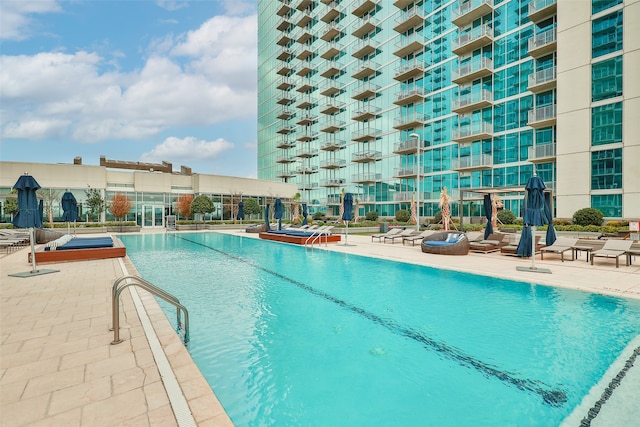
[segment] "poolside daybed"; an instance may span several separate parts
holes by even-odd
[[[463,232],[454,231],[454,232],[446,231],[432,234],[424,238],[421,244],[421,248],[422,252],[426,253],[446,255],[467,255],[469,251],[469,242],[466,236]]]
[[[48,243],[46,246],[35,252],[36,263],[74,261],[126,257],[126,248],[120,240],[112,236],[80,238],[76,237],[69,239],[64,236],[67,241],[59,240]],[[31,262],[31,252],[28,255],[29,262]]]

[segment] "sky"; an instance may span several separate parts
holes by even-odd
[[[237,0],[67,0],[0,0],[0,160],[45,163],[71,163],[78,155],[86,165],[98,165],[101,154],[108,159],[159,163],[163,161],[172,162],[174,171],[188,165],[195,173],[257,178],[257,2]]]

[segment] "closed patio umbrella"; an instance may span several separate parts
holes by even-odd
[[[275,199],[274,208],[274,218],[279,220],[278,221],[278,230],[282,230],[282,224],[281,222],[284,211],[284,208],[282,202],[280,198]]]
[[[307,225],[308,223],[307,217],[308,215],[307,205],[306,203],[302,203],[302,212],[303,220],[301,225]]]
[[[11,276],[26,277],[54,272],[57,270],[38,270],[36,265],[35,248],[35,228],[41,228],[43,222],[39,204],[36,193],[41,187],[33,177],[27,174],[21,176],[13,187],[18,193],[18,212],[11,223],[18,228],[29,228],[31,251],[32,272],[12,274]]]
[[[75,221],[77,220],[78,214],[77,201],[74,195],[70,191],[66,191],[63,195],[61,200],[61,204],[63,211],[62,220],[68,222],[68,234],[70,234],[70,222],[74,222],[74,232],[75,230]]]
[[[531,267],[517,267],[517,270],[546,273],[551,273],[550,269],[544,269],[535,267],[535,231],[537,227],[548,223],[547,217],[544,212],[545,206],[544,190],[546,186],[540,177],[534,174],[528,181],[525,187],[526,193],[524,204],[524,209],[523,218],[525,227],[529,226],[531,230],[530,242],[524,242],[531,245],[530,250],[532,263]]]
[[[238,210],[236,218],[237,219],[241,221],[244,219],[244,212],[243,205],[244,205],[242,201],[241,200],[238,204]]]
[[[492,212],[493,208],[492,206],[491,197],[488,193],[484,195],[483,205],[485,213],[485,217],[487,218],[487,223],[485,229],[484,235],[484,239],[487,239],[489,235],[493,234],[492,219]]]
[[[349,221],[352,221],[354,217],[353,214],[353,197],[352,193],[346,193],[343,199],[344,210],[341,219],[346,223],[345,241],[344,245],[347,246],[348,236],[348,229]]]
[[[545,191],[544,195],[545,199],[545,204],[544,209],[547,220],[548,226],[546,234],[545,241],[547,246],[552,245],[556,240],[556,234],[555,229],[553,223],[553,216],[550,205],[551,201],[551,193]]]
[[[264,215],[266,227],[266,231],[270,231],[269,217],[270,205],[267,203],[265,207],[265,211]]]

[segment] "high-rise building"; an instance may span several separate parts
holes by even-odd
[[[480,197],[484,192],[497,192],[505,207],[519,215],[523,197],[521,190],[533,173],[541,177],[553,192],[557,216],[566,218],[582,207],[599,208],[607,218],[640,219],[640,0],[621,0],[259,0],[259,87],[258,178],[298,184],[301,197],[314,210],[337,216],[342,191],[354,193],[361,215],[374,210],[383,216],[391,216],[417,198],[421,216],[432,216],[439,210],[438,203],[443,186],[453,198],[452,215],[482,216]]]

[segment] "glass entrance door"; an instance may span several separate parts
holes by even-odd
[[[162,228],[164,225],[164,207],[161,205],[144,205],[142,210],[143,214],[142,223],[143,227],[148,228]]]

